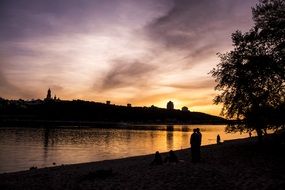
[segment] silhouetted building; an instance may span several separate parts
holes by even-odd
[[[184,106],[183,108],[182,106],[182,111],[184,112],[188,112],[189,111],[188,107]]]
[[[111,101],[106,101],[106,104],[109,105],[111,104]]]
[[[131,104],[129,103],[128,102],[127,107],[131,107]]]
[[[169,101],[167,104],[167,109],[169,110],[173,110],[174,109],[174,105],[172,101]]]
[[[46,96],[45,100],[51,100],[52,99],[50,87],[47,92],[47,96]]]

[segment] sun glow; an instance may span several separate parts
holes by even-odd
[[[237,28],[246,28],[251,24],[250,17],[250,8],[254,1],[247,1],[242,5],[233,7],[233,0],[223,4],[224,9],[220,9],[218,2],[214,7],[202,2],[204,10],[208,10],[212,14],[196,14],[190,1],[181,6],[181,1],[165,1],[161,4],[157,1],[133,1],[123,0],[118,2],[100,1],[83,1],[80,8],[69,2],[55,9],[52,4],[43,6],[41,1],[34,3],[32,7],[28,4],[4,4],[8,14],[3,13],[0,25],[3,32],[0,38],[0,97],[11,99],[40,99],[44,98],[47,89],[51,88],[57,96],[63,99],[81,99],[99,102],[104,102],[108,100],[120,105],[130,104],[138,106],[149,106],[153,105],[164,108],[169,100],[173,101],[176,109],[186,106],[191,110],[218,113],[218,107],[211,104],[215,95],[214,90],[215,83],[208,73],[219,61],[215,53],[231,49],[230,34]],[[200,24],[201,18],[205,24]],[[176,6],[184,9],[175,9]],[[219,11],[211,11],[219,8]],[[242,14],[236,14],[243,10]]]

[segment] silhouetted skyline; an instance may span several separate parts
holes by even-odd
[[[81,99],[102,102],[110,100],[115,104],[125,105],[130,102],[134,106],[153,105],[163,107],[168,100],[172,100],[177,107],[187,106],[193,110],[218,115],[221,108],[212,104],[212,100],[216,94],[214,90],[215,82],[208,73],[218,62],[217,52],[224,52],[232,49],[230,36],[232,32],[238,29],[245,31],[252,27],[251,10],[258,0],[214,0],[203,0],[199,1],[191,0],[155,0],[137,1],[125,0],[87,1],[63,0],[52,2],[45,0],[29,0],[21,2],[14,0],[3,0],[0,4],[0,97],[12,99],[24,98],[23,99],[41,98],[45,96],[45,89],[52,88],[61,99]]]

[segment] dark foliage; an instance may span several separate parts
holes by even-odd
[[[234,124],[228,127],[228,131],[257,130],[258,135],[261,136],[262,132],[269,128],[279,129],[284,128],[285,102],[285,18],[285,1],[281,0],[262,0],[252,10],[253,14],[254,26],[249,31],[244,33],[237,31],[232,34],[232,38],[234,50],[223,54],[219,54],[221,62],[210,72],[218,83],[215,89],[223,92],[214,99],[215,104],[223,103],[222,114],[231,119],[243,120],[237,124]]]

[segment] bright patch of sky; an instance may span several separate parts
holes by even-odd
[[[124,105],[128,103],[137,106],[146,106],[155,105],[163,108],[169,100],[173,101],[177,109],[187,105],[191,111],[200,111],[218,115],[221,107],[212,105],[212,100],[217,92],[214,91],[215,82],[208,73],[219,61],[216,53],[231,50],[231,33],[238,29],[245,31],[249,29],[252,24],[251,17],[251,7],[256,4],[257,0],[246,1],[242,0],[153,0],[140,1],[126,0],[61,0],[57,1],[39,0],[2,0],[0,6],[0,96],[5,98],[44,99],[47,89],[51,88],[56,95],[62,99],[81,99],[104,102],[110,99],[113,103]]]

